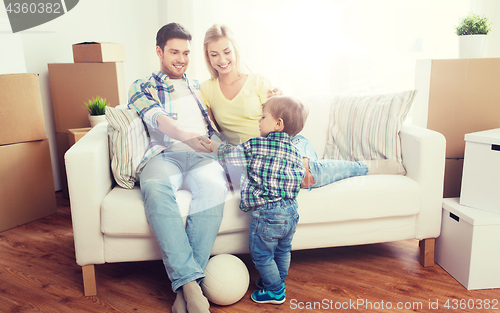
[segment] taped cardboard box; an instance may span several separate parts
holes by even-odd
[[[0,116],[2,116],[2,121],[0,124],[0,145],[39,140],[46,138],[43,110],[39,85],[38,74],[10,74],[6,75],[0,75]]]
[[[100,96],[106,99],[109,106],[114,107],[118,105],[127,103],[127,91],[125,87],[123,63],[117,62],[115,63],[80,63],[48,64],[50,85],[56,132],[63,133],[67,133],[69,129],[90,127],[90,123],[88,117],[89,113],[84,103],[93,98]]]
[[[92,42],[83,42],[76,44],[72,45],[74,62],[77,63],[92,63],[115,62],[122,62],[126,61],[125,45],[116,43]]]
[[[0,177],[3,177],[0,181],[0,232],[29,222],[56,213],[57,209],[48,139],[0,146]]]
[[[451,159],[447,158],[445,161],[445,168],[444,187],[443,198],[452,198],[460,196],[461,189],[462,175],[464,160],[463,158],[457,159]]]
[[[417,60],[415,87],[420,92],[414,104],[414,120],[422,122],[413,123],[441,133],[446,137],[446,158],[464,158],[465,145],[464,134],[492,129],[500,128],[500,90],[499,86],[500,78],[500,58],[486,58],[482,59]]]
[[[69,193],[67,179],[64,155],[70,147],[69,140],[69,133],[56,133],[57,152],[59,163],[58,161],[59,168],[59,172],[62,190],[62,196],[69,199]]]
[[[86,134],[91,130],[91,127],[87,127],[89,128],[81,128],[73,129],[69,129],[68,133],[69,139],[68,137],[69,143],[69,147],[70,147],[83,137]]]

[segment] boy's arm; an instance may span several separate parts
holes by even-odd
[[[210,144],[212,151],[216,154],[217,158],[220,162],[224,164],[224,163],[240,167],[246,167],[247,163],[246,154],[244,148],[242,144],[240,144],[236,147],[229,144],[222,144],[214,140]]]

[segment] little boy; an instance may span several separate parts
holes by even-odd
[[[252,259],[261,276],[257,281],[257,286],[262,289],[252,292],[251,299],[258,303],[282,304],[285,300],[285,279],[288,274],[291,256],[291,244],[298,220],[296,195],[298,195],[305,172],[301,155],[291,142],[291,138],[301,131],[307,117],[307,109],[298,101],[290,97],[276,96],[263,103],[263,114],[259,122],[260,133],[261,137],[251,138],[247,142],[234,146],[226,144],[211,143],[211,149],[217,154],[219,162],[246,167],[246,174],[242,176],[240,210],[249,211],[253,219],[250,225],[249,240],[249,248]]]

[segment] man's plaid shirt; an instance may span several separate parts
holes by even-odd
[[[281,132],[272,132],[266,137],[260,137],[252,138],[236,147],[228,144],[221,145],[218,149],[218,159],[222,164],[226,163],[236,166],[246,166],[246,171],[241,186],[241,195],[240,208],[244,211],[249,211],[258,206],[283,199],[295,199],[299,192],[301,184],[305,174],[305,168],[303,167],[302,158],[297,149],[292,145],[291,140],[288,134]]]
[[[136,172],[140,173],[148,161],[153,157],[171,146],[174,140],[162,134],[157,127],[157,117],[163,113],[175,120],[178,120],[177,99],[177,95],[167,75],[161,72],[156,72],[146,79],[140,79],[135,81],[130,88],[129,93],[129,99],[128,108],[136,110],[148,128],[149,134],[151,141],[149,146]],[[199,90],[200,86],[197,80],[189,80],[185,73],[183,77],[186,81],[187,85],[198,105],[208,125],[208,133],[210,137],[217,132],[215,125],[210,119],[207,109]]]

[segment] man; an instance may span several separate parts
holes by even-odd
[[[130,88],[128,107],[136,109],[147,126],[152,141],[138,170],[141,174],[140,183],[145,206],[146,217],[162,251],[162,258],[176,296],[171,312],[209,312],[209,302],[203,295],[199,284],[204,276],[204,270],[207,263],[221,222],[225,198],[228,191],[223,168],[214,160],[209,148],[209,138],[215,131],[215,127],[208,115],[206,107],[199,92],[199,83],[189,80],[185,74],[189,61],[191,34],[177,23],[171,23],[164,26],[158,31],[156,41],[156,52],[160,61],[160,71],[152,74],[149,78],[135,81]],[[176,200],[176,192],[182,186],[193,193],[185,228]]]

